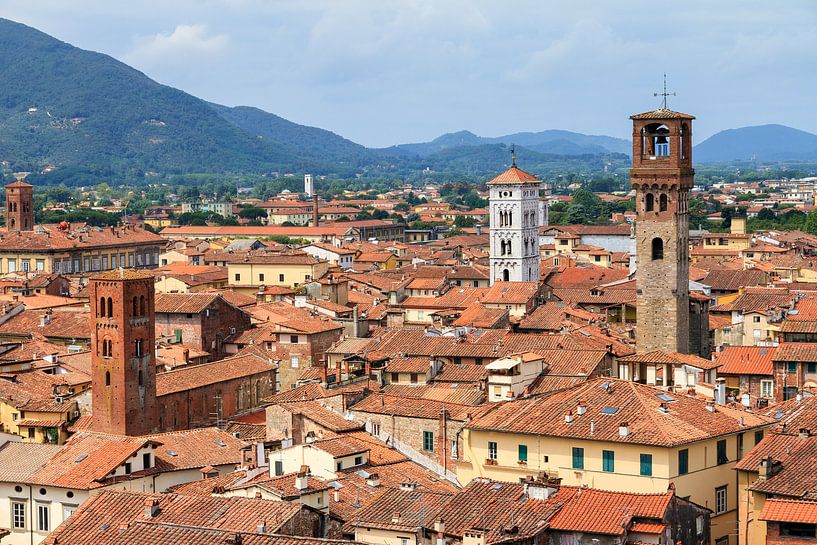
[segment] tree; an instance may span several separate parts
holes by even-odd
[[[808,233],[813,235],[817,235],[817,210],[811,210],[808,214],[803,225],[803,230]]]
[[[758,220],[769,220],[773,221],[776,219],[776,215],[772,209],[763,207],[756,216]]]
[[[267,215],[266,211],[262,208],[258,207],[251,207],[242,208],[238,213],[238,216],[242,218],[253,220],[266,217]]]
[[[464,216],[457,216],[454,221],[454,226],[459,228],[466,227],[471,227],[475,226],[478,222],[476,218]]]

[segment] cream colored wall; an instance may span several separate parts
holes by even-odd
[[[404,311],[405,312],[404,319],[406,322],[419,323],[426,323],[430,324],[433,323],[432,314],[439,309],[425,309],[405,308]]]
[[[403,532],[388,530],[384,530],[360,526],[355,528],[355,540],[359,542],[380,545],[401,545],[401,539],[407,539],[409,545],[416,545],[417,541],[416,534],[407,531]]]
[[[757,519],[765,503],[766,495],[749,491],[748,487],[758,479],[758,473],[754,472],[738,471],[739,509],[738,545],[766,545],[767,522]]]
[[[392,380],[392,373],[386,369],[384,376],[387,383],[390,384],[413,385],[423,385],[428,383],[431,379],[430,366],[429,369],[426,373],[415,373],[417,376],[417,382],[412,383],[411,378],[412,373],[397,373],[398,377],[397,381]]]
[[[525,304],[505,304],[485,303],[482,304],[487,308],[508,309],[510,316],[521,317],[525,315],[527,310]]]
[[[328,263],[320,262],[314,265],[286,264],[282,265],[276,264],[228,263],[228,285],[237,288],[254,288],[261,285],[270,286],[275,285],[279,286],[296,287],[305,283],[322,277],[328,270]],[[280,281],[280,274],[284,274],[284,280]],[[240,274],[240,280],[235,279],[236,274]],[[264,279],[260,280],[260,274],[264,274]]]
[[[737,507],[738,495],[734,467],[738,454],[738,434],[684,445],[689,451],[689,473],[678,476],[678,451],[683,449],[599,441],[481,431],[465,429],[463,433],[463,452],[457,467],[457,478],[463,486],[475,477],[484,477],[517,483],[520,478],[543,471],[561,478],[562,484],[634,492],[665,492],[671,482],[675,482],[677,494],[715,511],[715,488],[727,486],[727,512],[712,516],[712,543],[719,537],[733,533],[737,520]],[[572,469],[572,447],[584,447],[584,470]],[[652,476],[640,476],[640,457],[641,453],[652,454]],[[717,465],[717,439],[726,439],[729,463]],[[614,454],[614,472],[602,472],[602,450],[612,450]],[[487,465],[489,440],[497,442],[497,465]],[[528,460],[526,465],[518,464],[518,447],[521,443],[528,446]],[[744,433],[744,455],[754,444],[754,428]]]
[[[158,293],[189,293],[190,291],[188,286],[184,282],[172,277],[160,277],[159,281],[155,283],[155,291]]]

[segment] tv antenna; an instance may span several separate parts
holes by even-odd
[[[654,93],[654,96],[662,96],[662,109],[667,109],[667,96],[676,96],[676,92],[668,93],[667,88],[666,74],[664,72],[663,77],[663,92],[659,93],[658,92]]]

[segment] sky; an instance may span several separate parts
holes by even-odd
[[[630,138],[629,115],[658,107],[663,74],[667,72],[670,108],[697,116],[694,138],[698,142],[720,130],[776,122],[817,134],[817,0],[619,1],[483,0],[70,0],[0,0],[0,16],[24,23],[81,48],[105,53],[138,69],[159,82],[222,105],[252,105],[298,123],[322,127],[371,148],[430,140],[442,134],[466,129],[486,137],[518,132],[560,129]]]

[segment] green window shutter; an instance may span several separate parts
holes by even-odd
[[[527,445],[520,445],[522,444],[518,445],[518,461],[523,462],[527,462],[528,458],[528,450]]]
[[[181,343],[182,341],[182,329],[175,329],[174,331],[177,343]]]
[[[724,464],[728,462],[727,449],[727,444],[726,440],[719,440],[717,443],[717,464],[720,465]]]
[[[572,469],[584,469],[584,448],[574,447],[572,449]]]
[[[433,432],[427,431],[423,431],[423,448],[425,451],[432,452],[434,451],[434,436]]]
[[[602,470],[605,472],[615,472],[614,465],[614,451],[602,450],[602,457],[603,461]]]
[[[652,476],[652,454],[640,454],[640,476]]]
[[[683,449],[678,452],[678,471],[679,475],[683,475],[689,473],[689,454],[688,449]]]

